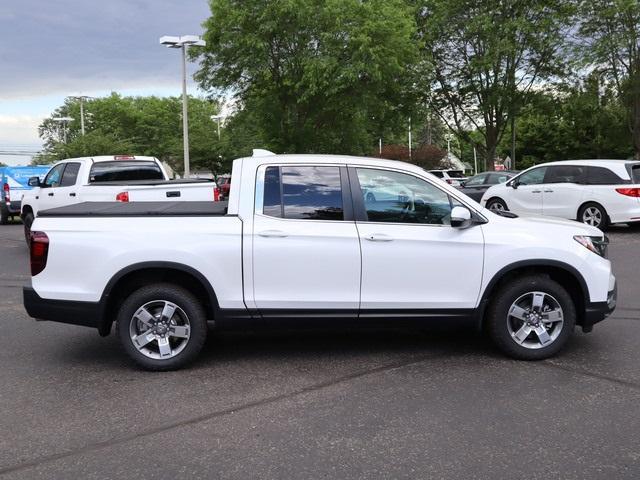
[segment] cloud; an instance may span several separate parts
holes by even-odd
[[[163,35],[202,34],[201,24],[210,15],[207,0],[110,0],[106,3],[81,0],[58,0],[54,2],[38,0],[22,0],[0,7],[0,29],[5,40],[0,43],[0,100],[49,95],[57,93],[69,94],[99,90],[115,90],[176,85],[179,81],[180,70],[178,52],[158,45],[158,38]]]

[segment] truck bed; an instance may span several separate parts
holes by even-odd
[[[158,185],[166,186],[170,186],[178,184],[211,184],[216,183],[211,179],[188,178],[186,179],[158,180],[141,180],[119,181],[109,181],[89,183],[87,186],[160,186]]]
[[[84,202],[67,206],[40,211],[38,217],[135,217],[158,216],[227,216],[227,202],[214,202],[166,201],[161,202],[132,202],[128,203],[116,202]]]

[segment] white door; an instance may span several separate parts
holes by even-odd
[[[517,177],[508,184],[517,188],[508,188],[505,200],[510,211],[519,214],[534,214],[541,215],[543,212],[543,183],[545,174],[547,167],[539,167],[530,170]]]
[[[484,248],[482,228],[478,225],[462,229],[450,227],[450,213],[455,201],[443,190],[425,180],[412,175],[384,169],[364,168],[352,168],[350,174],[357,177],[359,185],[367,185],[371,196],[362,195],[363,219],[356,221],[361,240],[362,262],[361,313],[378,310],[407,310],[470,309],[475,307],[481,286]],[[391,200],[382,193],[389,191],[402,191],[407,193]]]
[[[256,206],[253,229],[253,293],[256,306],[264,316],[279,310],[305,310],[348,311],[348,316],[356,317],[359,304],[361,263],[359,241],[356,227],[351,214],[350,199],[343,198],[343,184],[347,192],[346,168],[337,166],[289,165],[259,167],[256,189]]]
[[[39,191],[36,195],[38,211],[42,211],[59,206],[56,202],[60,196],[56,196],[56,192],[60,186],[62,180],[62,176],[66,165],[65,163],[61,163],[51,168],[51,169],[47,174]]]
[[[586,177],[585,167],[576,165],[558,165],[556,166],[548,166],[543,185],[543,214],[553,216],[569,219],[577,219],[578,208],[582,205],[586,193],[589,188],[585,185]]]

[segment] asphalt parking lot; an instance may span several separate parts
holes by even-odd
[[[577,330],[563,355],[537,364],[506,360],[483,338],[464,332],[368,331],[291,332],[211,335],[199,362],[185,371],[152,374],[137,369],[128,361],[114,337],[102,338],[92,329],[34,321],[23,312],[21,286],[28,281],[28,254],[19,224],[0,227],[0,478],[379,478],[640,479],[640,231],[621,228],[611,231],[610,254],[619,283],[619,306],[614,315],[586,335]]]

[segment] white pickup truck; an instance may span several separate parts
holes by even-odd
[[[218,187],[212,180],[192,179],[170,180],[160,161],[154,157],[121,155],[99,156],[67,159],[54,164],[41,182],[37,176],[29,179],[29,185],[34,188],[25,192],[22,198],[21,215],[25,228],[25,235],[28,241],[31,224],[39,211],[84,202],[115,201],[125,202],[146,201],[211,201],[218,200]]]
[[[228,207],[219,202],[131,203],[85,203],[43,212],[34,222],[31,246],[32,285],[24,288],[24,304],[30,317],[93,327],[103,336],[110,333],[113,323],[128,354],[145,369],[164,370],[180,367],[194,359],[205,342],[208,320],[220,328],[283,324],[302,327],[335,321],[351,325],[402,325],[439,320],[485,330],[505,353],[518,359],[542,359],[559,352],[578,324],[586,333],[613,311],[616,301],[616,284],[606,252],[607,239],[599,229],[575,222],[548,218],[518,218],[510,213],[493,214],[455,189],[411,164],[367,158],[320,155],[263,155],[235,160]]]

